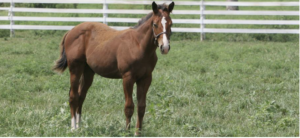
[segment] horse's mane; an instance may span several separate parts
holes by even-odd
[[[147,20],[151,18],[153,14],[153,12],[151,12],[148,14],[137,22],[139,23],[133,27],[134,29],[137,28],[147,21]],[[164,11],[167,11],[168,9],[168,5],[164,3],[160,5],[158,5],[158,9],[160,9]]]

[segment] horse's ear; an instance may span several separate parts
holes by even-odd
[[[175,5],[175,3],[173,2],[169,4],[168,9],[170,13],[171,13]]]
[[[158,11],[157,5],[154,0],[152,4],[152,9],[155,15],[156,13],[157,15]]]

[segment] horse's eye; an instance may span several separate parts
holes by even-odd
[[[153,26],[157,28],[158,27],[157,24],[154,23]]]

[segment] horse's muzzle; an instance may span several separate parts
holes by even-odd
[[[165,46],[161,45],[162,46],[159,46],[161,53],[162,54],[168,54],[168,53],[170,50],[170,45]]]

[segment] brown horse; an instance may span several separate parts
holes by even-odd
[[[61,49],[60,59],[56,63],[53,69],[59,72],[63,72],[68,66],[70,74],[70,82],[69,101],[71,113],[71,128],[74,129],[78,128],[80,124],[80,119],[82,112],[82,106],[86,96],[87,92],[93,81],[94,74],[96,73],[107,78],[112,78],[123,79],[123,86],[125,97],[125,106],[124,110],[126,118],[126,129],[130,129],[130,123],[134,110],[134,104],[132,99],[132,95],[134,83],[137,83],[137,108],[138,116],[136,126],[137,130],[135,134],[139,135],[141,128],[146,106],[146,95],[152,80],[152,71],[153,71],[157,61],[156,49],[158,46],[162,54],[167,54],[170,49],[169,41],[170,37],[172,22],[170,16],[169,16],[174,7],[174,2],[168,5],[164,4],[158,5],[153,1],[152,6],[153,12],[149,13],[146,17],[141,19],[136,27],[120,31],[115,30],[102,23],[85,22],[78,25],[65,34],[60,45]]]

